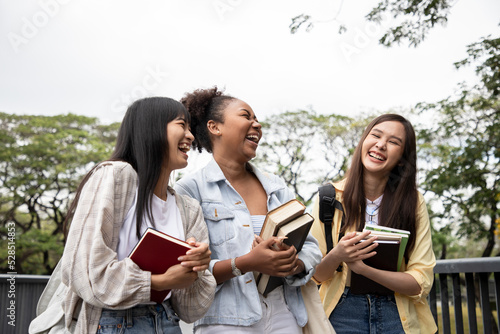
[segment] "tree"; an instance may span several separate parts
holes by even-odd
[[[425,38],[428,33],[434,26],[446,24],[451,7],[457,2],[450,0],[383,0],[366,15],[367,20],[372,22],[379,23],[386,21],[388,17],[392,17],[395,22],[385,33],[379,40],[380,44],[390,47],[395,44],[400,44],[406,42],[411,46],[417,47]],[[291,19],[293,20],[289,27],[291,33],[296,33],[302,27],[306,27],[306,31],[311,31],[317,22],[311,15],[305,14],[301,14]],[[349,28],[344,25],[339,25],[339,34],[344,32]]]
[[[16,272],[36,274],[51,273],[63,249],[64,242],[63,225],[69,201],[81,177],[93,164],[108,157],[113,147],[117,132],[118,124],[106,125],[99,125],[96,119],[72,114],[55,116],[22,116],[0,113],[0,137],[3,144],[0,149],[0,243],[5,243],[7,234],[6,225],[14,223],[16,228]],[[1,245],[0,268],[7,268],[5,253],[8,247]]]
[[[281,176],[285,182],[295,193],[298,199],[309,205],[317,191],[318,186],[328,181],[340,179],[345,173],[350,156],[360,137],[363,130],[367,123],[365,118],[352,118],[335,114],[329,115],[317,115],[312,111],[301,110],[293,112],[286,112],[279,115],[267,118],[262,124],[263,130],[263,139],[258,157],[255,161],[262,169]]]
[[[482,256],[491,256],[497,241],[499,219],[500,183],[500,100],[499,96],[500,82],[499,78],[500,60],[500,39],[483,38],[480,42],[468,46],[469,57],[456,63],[457,68],[481,60],[475,71],[481,76],[481,83],[470,89],[464,85],[457,97],[451,97],[436,103],[423,103],[418,106],[422,114],[431,111],[438,118],[428,129],[420,133],[422,141],[422,153],[434,158],[434,165],[429,168],[424,183],[425,188],[438,196],[443,206],[441,214],[436,217],[446,224],[454,225],[459,237],[466,237],[477,241],[486,240]]]

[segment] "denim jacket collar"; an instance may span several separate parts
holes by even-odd
[[[276,178],[271,178],[267,172],[262,172],[257,168],[256,168],[248,161],[247,165],[251,171],[255,174],[258,180],[259,180],[267,194],[269,195],[277,191],[285,189],[285,185],[281,182],[278,182]],[[206,178],[207,182],[212,182],[227,181],[227,180],[220,167],[216,161],[212,159],[205,168]]]

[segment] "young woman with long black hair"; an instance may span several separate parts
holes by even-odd
[[[70,211],[71,224],[61,264],[62,281],[68,288],[64,301],[65,327],[74,329],[76,333],[109,333],[119,330],[124,333],[150,333],[156,330],[162,333],[180,333],[179,318],[192,322],[204,314],[212,301],[215,290],[215,280],[207,270],[211,254],[208,245],[208,234],[199,203],[188,197],[176,194],[168,185],[170,173],[187,165],[187,153],[194,138],[189,129],[190,115],[180,103],[170,98],[152,97],[136,101],[128,109],[120,128],[115,149],[110,159],[99,164],[89,172],[80,186]],[[141,270],[128,256],[147,227],[152,227],[186,241],[195,247],[180,259],[183,263],[171,267],[165,273],[154,275],[150,272]],[[172,290],[161,305],[150,301],[150,290]],[[161,252],[152,256],[163,256]]]

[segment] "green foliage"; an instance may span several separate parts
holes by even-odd
[[[11,222],[15,223],[17,232],[16,245],[16,268],[18,273],[48,273],[55,265],[54,260],[61,255],[63,242],[62,230],[68,203],[82,176],[92,165],[108,157],[112,151],[118,128],[117,124],[103,126],[98,124],[97,119],[72,114],[55,116],[23,116],[0,113],[0,138],[4,144],[0,149],[0,226],[4,227]],[[5,230],[1,230],[0,234],[2,247],[5,242]],[[5,269],[5,263],[1,262],[0,266]]]
[[[390,16],[397,21],[395,25],[389,28],[379,41],[382,45],[390,47],[394,44],[400,44],[406,41],[411,46],[417,47],[423,41],[430,30],[437,24],[442,25],[446,25],[449,11],[455,2],[448,0],[385,0],[378,3],[365,18],[370,21],[379,23]]]
[[[481,83],[470,89],[463,85],[458,97],[449,98],[433,104],[423,103],[418,106],[422,114],[430,112],[436,116],[434,123],[420,133],[421,142],[420,149],[421,154],[427,157],[426,161],[428,165],[424,185],[425,189],[437,195],[443,208],[435,217],[435,225],[441,225],[439,233],[450,234],[455,231],[459,238],[469,240],[478,244],[483,244],[482,256],[491,256],[498,241],[498,233],[500,189],[500,98],[498,93],[500,89],[499,71],[500,67],[500,38],[493,39],[489,37],[468,46],[469,57],[457,63],[457,68],[472,63],[476,64],[476,72],[481,78]],[[449,241],[441,240],[443,245]],[[445,254],[447,247],[443,247]]]
[[[445,25],[451,8],[455,3],[455,1],[449,0],[385,0],[379,2],[366,16],[366,20],[378,23],[390,20],[394,21],[393,26],[389,27],[379,41],[382,45],[390,47],[395,44],[400,44],[406,42],[411,46],[417,47],[425,38],[431,29],[437,25]],[[317,22],[311,15],[305,14],[301,14],[294,17],[289,27],[291,33],[293,34],[299,31],[301,27],[306,27],[307,32],[311,31]],[[339,34],[343,33],[349,28],[339,23]]]
[[[480,77],[485,90],[490,93],[492,98],[498,97],[500,90],[500,38],[491,38],[491,34],[488,38],[483,38],[478,42],[469,45],[467,49],[468,57],[465,59],[454,64],[458,68],[466,65],[479,63],[476,68],[476,72]]]
[[[341,179],[347,168],[348,160],[367,122],[366,118],[352,118],[335,114],[327,115],[317,115],[312,111],[301,110],[293,112],[286,112],[276,116],[269,117],[262,123],[264,139],[260,146],[259,157],[254,161],[263,169],[281,176],[289,187],[294,190],[299,200],[309,205],[317,191],[318,186],[328,181]]]
[[[433,110],[440,110],[439,117],[434,125],[419,134],[426,144],[421,147],[421,152],[434,159],[435,163],[426,173],[424,188],[439,196],[444,209],[441,215],[436,217],[438,221],[456,225],[456,229],[459,237],[467,237],[475,240],[488,239],[488,243],[482,256],[490,256],[496,241],[495,232],[496,227],[495,222],[498,216],[498,195],[500,191],[500,112],[500,104],[498,100],[485,99],[481,96],[466,90],[458,100],[445,99],[437,104],[421,104],[422,111]]]

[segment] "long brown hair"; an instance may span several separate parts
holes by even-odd
[[[343,232],[352,227],[361,232],[365,224],[365,218],[366,200],[364,188],[364,169],[361,158],[362,145],[371,130],[378,124],[389,121],[396,121],[402,124],[405,130],[405,142],[400,164],[396,165],[390,173],[389,178],[385,187],[384,194],[379,211],[379,225],[411,231],[405,254],[406,260],[414,245],[417,216],[418,195],[416,181],[417,168],[416,163],[416,139],[413,127],[409,121],[400,115],[394,114],[384,114],[374,119],[366,128],[356,148],[352,158],[351,166],[347,174],[343,197],[343,203],[346,216],[346,220]]]

